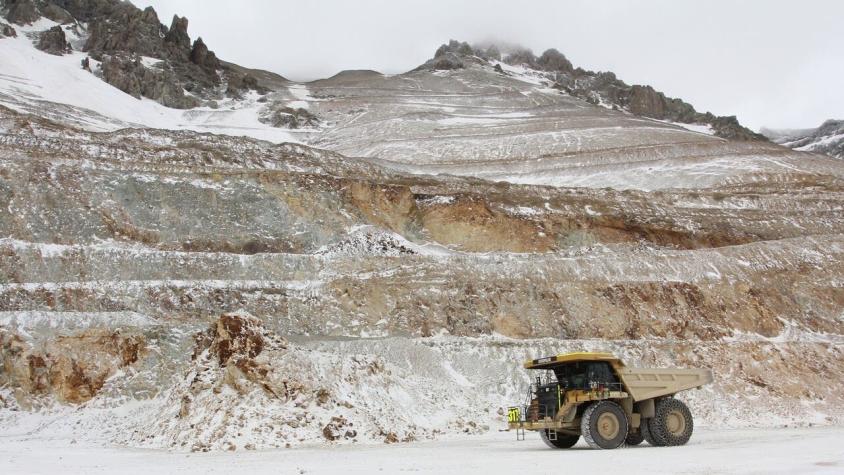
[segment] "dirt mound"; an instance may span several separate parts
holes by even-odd
[[[407,441],[417,439],[417,434],[432,435],[434,429],[418,428],[402,406],[408,397],[417,398],[425,392],[400,390],[374,398],[375,393],[392,390],[413,379],[407,375],[395,374],[378,358],[370,356],[348,356],[338,360],[335,355],[296,347],[264,326],[260,320],[246,313],[223,314],[206,330],[196,335],[193,360],[184,379],[166,393],[155,413],[141,417],[142,423],[125,442],[134,445],[188,449],[194,451],[252,449],[283,447],[306,442]],[[424,406],[425,400],[412,404]]]

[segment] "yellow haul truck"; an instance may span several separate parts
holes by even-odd
[[[706,369],[675,369],[629,368],[618,358],[608,353],[577,352],[527,361],[523,367],[533,370],[546,370],[531,385],[525,405],[508,408],[508,429],[517,431],[517,439],[524,440],[525,430],[538,431],[543,441],[551,448],[571,448],[583,436],[590,448],[613,449],[625,444],[637,445],[646,439],[652,446],[673,446],[686,444],[693,432],[693,419],[688,407],[681,401],[673,397],[677,392],[700,387],[713,381],[712,372]]]

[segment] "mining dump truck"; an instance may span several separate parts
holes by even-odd
[[[525,431],[538,431],[542,439],[549,447],[559,449],[572,448],[582,436],[591,448],[612,449],[625,445],[639,445],[643,440],[654,446],[672,446],[683,445],[690,439],[693,429],[693,419],[688,407],[673,396],[679,392],[700,387],[713,381],[712,372],[705,369],[629,368],[620,359],[608,353],[578,352],[526,361],[524,367],[531,370],[543,370],[531,385],[524,405],[508,408],[508,430],[516,430],[517,440],[524,440]]]

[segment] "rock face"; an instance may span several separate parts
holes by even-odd
[[[16,396],[19,403],[25,407],[35,407],[39,402],[39,397],[52,396],[64,403],[81,403],[90,400],[101,390],[107,379],[123,368],[133,365],[141,359],[146,351],[144,338],[140,336],[124,336],[116,331],[103,329],[91,330],[54,338],[33,347],[20,336],[0,328],[0,360],[3,370],[0,374],[0,385],[9,385],[17,389]]]
[[[40,35],[37,47],[39,49],[50,54],[57,55],[62,55],[71,52],[71,46],[67,41],[64,31],[61,26],[55,26],[44,32]]]
[[[188,24],[188,19],[185,17],[179,17],[178,15],[174,15],[171,25],[164,38],[165,43],[175,55],[181,55],[186,51],[190,50],[191,44],[190,38],[187,32]]]
[[[6,19],[11,22],[16,24],[23,25],[32,23],[42,16],[32,0],[6,0],[5,5],[7,10]]]
[[[555,71],[567,73],[573,72],[573,67],[571,62],[561,53],[555,49],[548,49],[535,61],[539,66],[548,71]]]
[[[106,55],[102,57],[101,72],[105,81],[123,91],[137,98],[146,97],[154,100],[168,107],[183,109],[195,107],[199,104],[197,100],[185,94],[177,75],[169,69],[162,69],[146,67],[138,57],[133,58],[117,55]]]
[[[215,54],[211,51],[209,51],[207,47],[200,37],[193,44],[190,54],[190,61],[195,64],[207,70],[214,72],[222,67]]]
[[[117,3],[101,13],[96,13],[84,8],[74,11],[81,21],[88,17],[90,22],[88,29],[89,37],[83,49],[96,59],[100,59],[103,54],[126,53],[132,53],[151,57],[164,58],[166,53],[161,36],[167,31],[159,22],[157,15],[154,10],[150,7],[142,11],[136,8],[129,3]]]

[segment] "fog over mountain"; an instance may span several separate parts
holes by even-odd
[[[140,0],[138,6],[153,5],[163,19],[177,13],[191,19],[191,32],[216,45],[220,57],[245,65],[271,70],[296,80],[322,79],[344,69],[374,68],[386,73],[402,73],[423,62],[446,37],[472,42],[489,41],[519,43],[539,53],[550,47],[559,49],[576,64],[595,71],[612,71],[632,84],[649,84],[673,97],[682,97],[699,108],[720,115],[737,115],[741,122],[756,130],[763,126],[782,128],[813,127],[832,117],[839,117],[844,109],[844,90],[832,86],[834,78],[844,77],[844,54],[837,45],[844,44],[844,30],[840,26],[844,3],[831,0],[809,0],[795,7],[793,2],[774,0],[683,2],[662,0],[647,2],[536,1],[514,4],[501,0],[456,2],[440,1],[387,2],[381,0],[301,2],[258,0],[234,3],[217,0]]]

